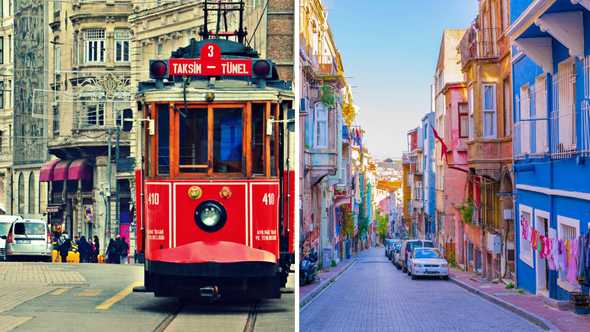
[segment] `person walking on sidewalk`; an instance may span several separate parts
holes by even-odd
[[[92,262],[97,263],[98,263],[98,258],[100,251],[100,246],[98,237],[96,235],[92,238],[94,239],[93,244]]]
[[[116,241],[111,238],[108,245],[106,252],[107,258],[107,263],[112,264],[118,264],[120,263],[117,245]]]
[[[67,263],[67,259],[68,253],[71,248],[71,241],[68,235],[65,231],[60,237],[58,241],[58,248],[61,258],[61,262],[63,263]]]
[[[121,264],[125,264],[127,260],[129,247],[127,243],[126,242],[125,237],[119,237],[118,240],[118,247],[120,256],[120,260]]]

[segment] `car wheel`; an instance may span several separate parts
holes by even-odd
[[[448,276],[443,276],[442,279],[446,281],[449,280],[449,276],[447,275]]]

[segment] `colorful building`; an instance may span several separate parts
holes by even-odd
[[[511,112],[510,57],[508,30],[509,5],[507,1],[483,0],[479,2],[478,16],[465,33],[459,45],[461,56],[461,66],[467,88],[468,104],[469,136],[467,140],[467,161],[469,170],[466,189],[467,202],[463,209],[465,216],[470,216],[469,220],[465,220],[465,236],[464,240],[466,268],[470,271],[477,271],[489,278],[510,278],[512,269],[510,262],[513,245],[512,190],[512,141],[510,116]]]
[[[459,206],[465,203],[465,189],[468,170],[467,163],[467,146],[466,141],[469,136],[469,128],[467,91],[460,65],[460,55],[457,48],[465,33],[464,29],[444,30],[442,36],[435,76],[434,91],[435,127],[440,138],[436,143],[434,156],[436,160],[436,192],[437,242],[445,251],[447,258],[453,257],[460,266],[464,266],[463,256],[464,223],[459,212]]]
[[[516,223],[517,285],[529,292],[559,300],[569,300],[571,292],[580,291],[580,286],[572,275],[564,272],[570,267],[554,269],[550,260],[545,259],[530,243],[538,237],[549,238],[551,242],[571,240],[588,232],[590,221],[590,172],[588,158],[590,154],[590,69],[590,5],[590,1],[551,0],[523,1],[512,0],[510,36],[513,43],[512,59],[514,106],[514,155]]]

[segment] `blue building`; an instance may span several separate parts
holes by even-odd
[[[424,217],[423,215],[425,235],[427,239],[434,239],[436,232],[436,199],[435,186],[436,182],[435,175],[435,158],[434,154],[435,148],[435,141],[434,134],[432,129],[434,125],[434,112],[429,112],[421,119],[421,136],[420,141],[423,148],[422,159],[423,185],[423,199]]]
[[[523,225],[531,225],[535,231],[551,239],[570,240],[588,231],[590,218],[590,119],[590,0],[511,0],[511,18],[510,36],[512,43],[513,122],[514,126],[513,146],[515,181],[515,225],[517,286],[530,292],[560,300],[569,299],[570,292],[579,290],[579,285],[563,272],[550,269],[548,261],[542,258],[525,237],[526,229]]]

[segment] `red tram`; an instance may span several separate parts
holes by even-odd
[[[280,288],[285,285],[290,267],[294,260],[294,155],[293,94],[290,82],[280,80],[272,61],[258,58],[257,51],[241,43],[223,39],[208,39],[206,35],[202,41],[191,40],[190,46],[175,51],[169,61],[150,61],[151,80],[139,84],[138,105],[145,115],[143,168],[136,171],[138,212],[137,251],[145,255],[145,274],[144,291],[154,292],[156,296],[190,296],[217,297],[235,294],[252,298],[280,298]]]

